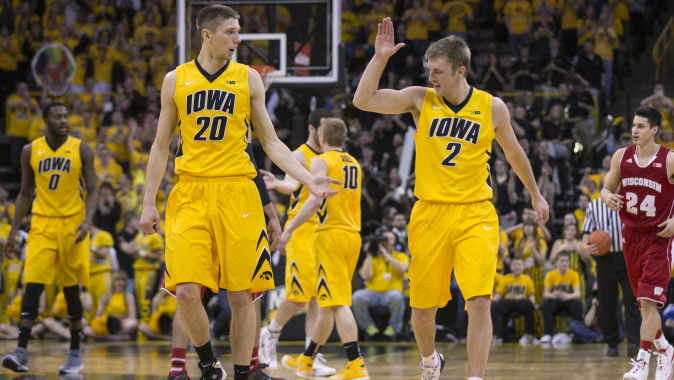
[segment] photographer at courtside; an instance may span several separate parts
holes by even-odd
[[[366,257],[358,273],[366,283],[365,288],[355,291],[352,296],[352,307],[356,321],[369,337],[379,334],[379,330],[374,323],[368,309],[375,306],[386,306],[390,312],[390,320],[382,335],[393,339],[402,329],[402,325],[405,308],[405,298],[403,294],[403,278],[409,266],[410,261],[407,254],[393,250],[396,240],[395,234],[389,230],[379,234],[371,235],[365,238],[364,249]]]

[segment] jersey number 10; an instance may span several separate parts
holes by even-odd
[[[349,189],[358,190],[358,167],[351,165],[343,165],[344,176],[343,187],[345,189]]]

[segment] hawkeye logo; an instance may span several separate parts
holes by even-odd
[[[317,212],[317,214],[320,225],[323,225],[327,217],[328,212],[327,205],[327,199],[323,199],[321,206]]]
[[[262,242],[263,238],[267,243],[263,245],[252,277],[251,281],[255,280],[256,277],[263,281],[273,281],[273,274],[271,270],[271,256],[268,247],[269,242],[268,237],[266,231],[262,229],[257,242],[256,249],[257,250]]]
[[[319,263],[318,272],[318,276],[319,280],[317,286],[317,293],[319,300],[325,300],[328,298],[332,298],[331,293],[328,286],[327,279],[327,275],[321,263]]]

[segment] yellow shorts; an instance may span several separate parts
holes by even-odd
[[[286,269],[285,274],[286,298],[291,301],[296,302],[309,302],[312,298],[316,296],[316,258],[314,252],[314,224],[310,222],[306,222],[293,232],[292,236],[286,247]]]
[[[264,213],[257,188],[252,180],[244,177],[196,178],[183,176],[171,192],[166,206],[166,259],[165,288],[173,292],[178,283],[197,283],[209,288],[216,293],[222,288],[232,291],[240,291],[249,289],[253,292],[259,292],[274,288],[268,237],[265,227]]]
[[[465,204],[442,204],[417,201],[412,211],[409,229],[409,245],[411,261],[408,273],[410,282],[410,305],[415,308],[424,309],[436,306],[444,307],[451,298],[450,285],[452,269],[463,296],[467,299],[477,296],[491,295],[493,289],[499,238],[499,229],[497,215],[491,202],[487,201]]]
[[[24,274],[24,283],[36,283],[50,285],[56,280],[56,284],[63,287],[68,287],[80,284],[89,287],[89,271],[90,239],[88,235],[81,243],[75,244],[75,231],[84,219],[84,213],[66,217],[49,217],[38,215],[34,215],[31,222],[31,228],[27,241]]]
[[[341,306],[346,305],[351,306],[352,287],[351,282],[360,253],[361,237],[359,233],[338,229],[315,231],[315,248],[318,265],[317,274],[317,300],[319,307]]]

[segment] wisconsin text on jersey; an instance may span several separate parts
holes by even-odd
[[[640,186],[647,187],[654,190],[660,194],[663,186],[659,183],[649,179],[637,177],[632,177],[628,178],[622,178],[622,187],[633,186]]]

